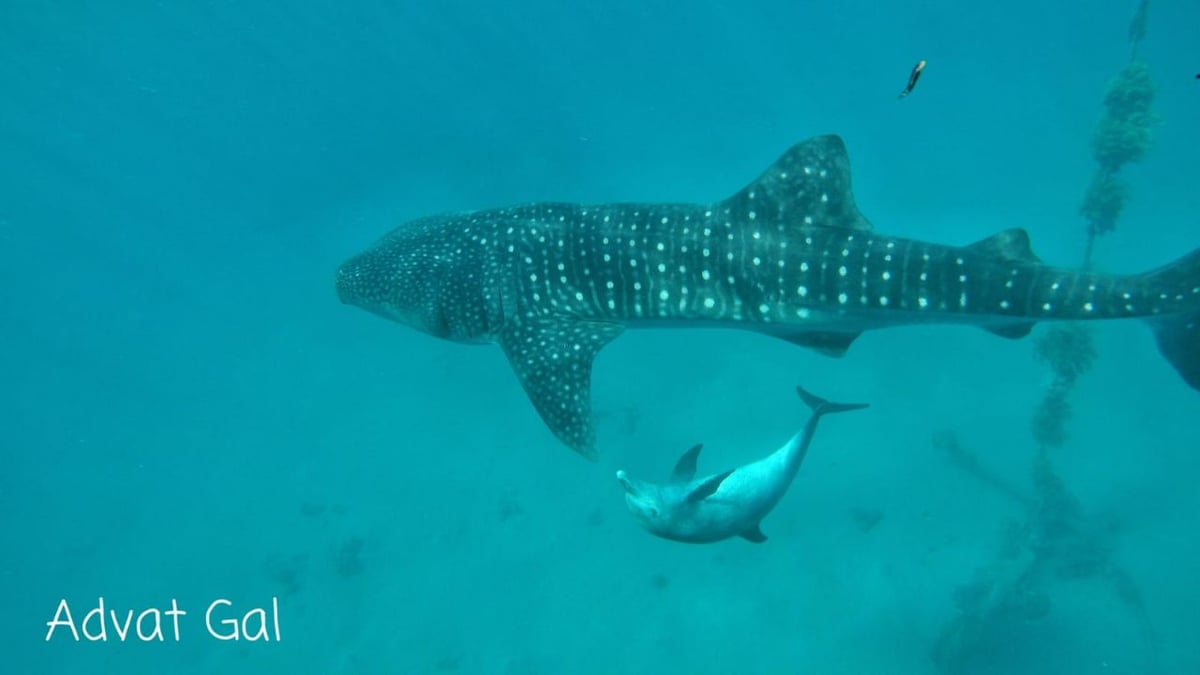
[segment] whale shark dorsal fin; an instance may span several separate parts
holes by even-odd
[[[834,134],[811,138],[793,146],[755,180],[720,205],[730,209],[731,216],[742,221],[755,220],[762,222],[862,230],[872,229],[868,220],[859,212],[852,194],[849,158],[843,140]]]
[[[684,500],[689,503],[697,503],[710,496],[718,490],[722,482],[732,474],[734,470],[731,470],[715,475],[706,479],[692,489]]]
[[[590,395],[590,379],[593,360],[598,351],[618,336],[624,328],[617,324],[560,317],[517,319],[506,324],[495,338],[503,350],[527,395],[541,417],[554,434],[567,445],[589,459],[596,459],[594,430],[591,420]]]
[[[764,543],[767,539],[766,535],[762,533],[760,524],[756,524],[738,535],[752,543]]]
[[[1033,251],[1028,233],[1022,228],[1011,228],[968,245],[967,249],[985,256],[1009,261],[1037,263],[1041,261]]]
[[[691,481],[695,475],[698,456],[702,448],[702,444],[697,444],[684,453],[677,462],[671,475],[670,480],[671,483],[686,483]]]

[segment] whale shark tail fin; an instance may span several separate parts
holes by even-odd
[[[1184,380],[1194,389],[1200,390],[1200,248],[1176,261],[1146,275],[1158,296],[1164,300],[1173,297],[1188,307],[1181,312],[1165,313],[1147,318],[1153,331],[1160,351]]]
[[[1187,313],[1156,318],[1150,322],[1160,351],[1189,386],[1200,391],[1200,310],[1193,310]]]
[[[860,403],[838,403],[829,401],[815,395],[798,385],[796,388],[799,395],[804,402],[811,410],[814,418],[818,418],[824,414],[851,411],[866,408],[870,404]]]

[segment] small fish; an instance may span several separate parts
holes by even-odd
[[[916,85],[919,78],[927,63],[926,60],[920,60],[914,67],[911,72],[905,89],[899,94],[898,98],[903,98],[910,94]]]

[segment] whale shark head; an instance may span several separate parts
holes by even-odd
[[[344,262],[337,270],[335,284],[340,301],[437,337],[466,342],[479,342],[488,331],[488,317],[475,268],[477,261],[464,248],[445,241],[440,217],[416,221],[396,229],[384,237],[380,244]]]
[[[429,301],[433,296],[431,284],[417,280],[402,260],[384,260],[373,252],[368,252],[350,259],[339,267],[335,282],[339,298],[343,303],[357,306],[376,314],[419,330],[433,334],[438,334],[436,316],[430,310],[431,305]]]

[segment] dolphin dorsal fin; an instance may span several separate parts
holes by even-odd
[[[684,500],[689,503],[697,503],[710,496],[718,490],[722,482],[732,474],[734,470],[731,470],[715,475],[706,479],[692,489]]]
[[[671,475],[670,480],[671,483],[686,483],[691,481],[695,477],[698,456],[702,448],[702,444],[697,444],[684,453],[677,462]]]
[[[864,230],[872,230],[870,222],[858,211],[852,194],[849,159],[843,140],[834,134],[812,138],[794,145],[754,181],[720,205],[729,209],[732,217],[745,222],[749,219],[767,223],[783,223],[798,227],[809,226]]]

